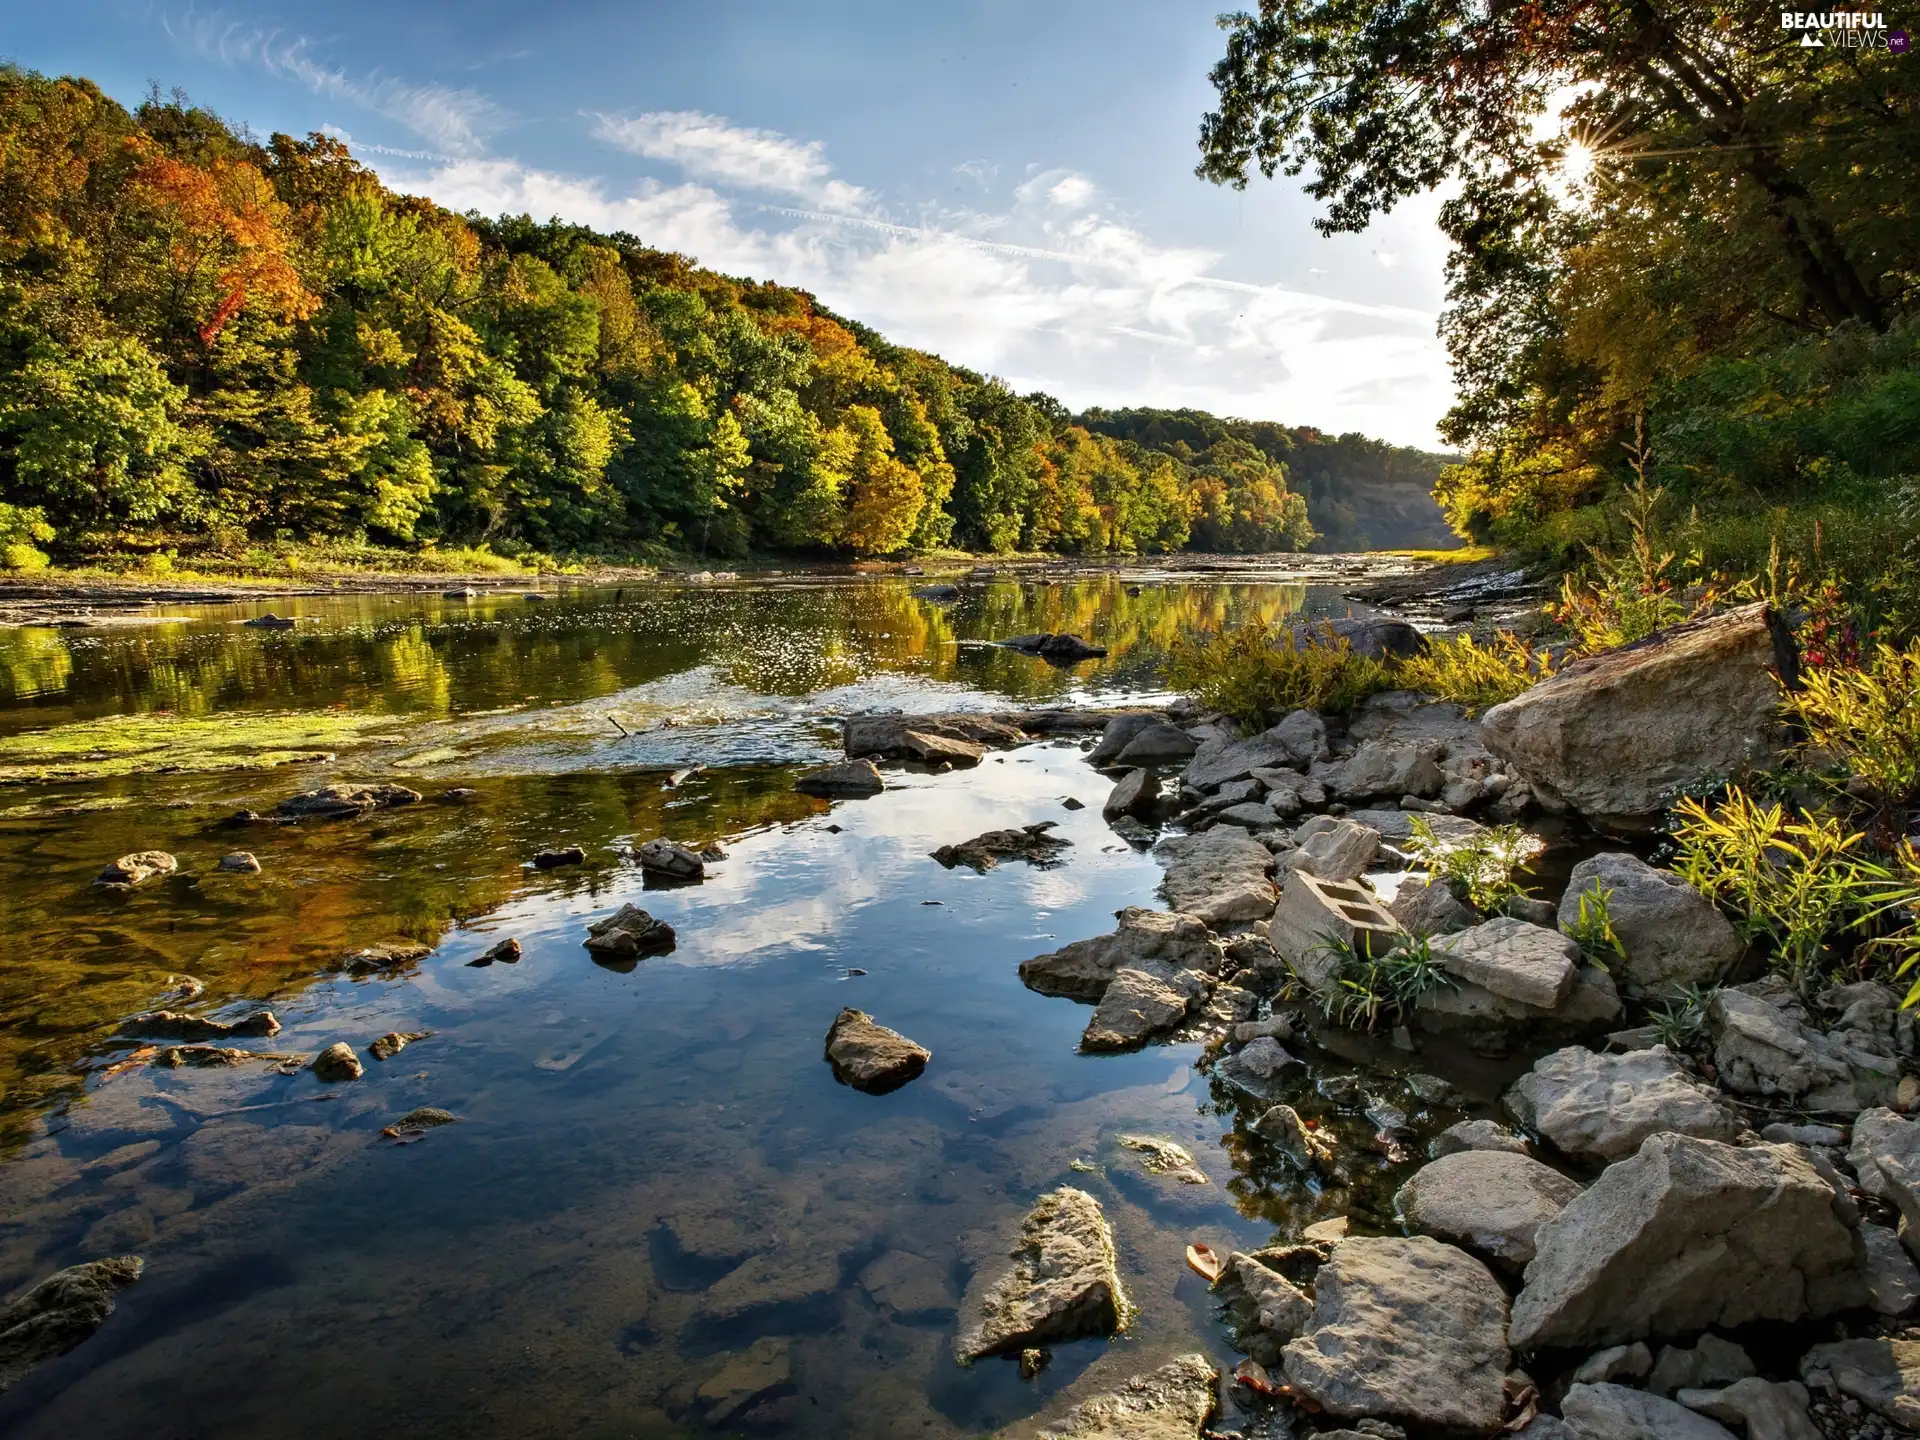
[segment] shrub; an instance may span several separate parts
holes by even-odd
[[[1514,873],[1540,852],[1542,842],[1511,824],[1488,828],[1465,840],[1451,841],[1437,837],[1425,816],[1412,815],[1407,850],[1415,864],[1426,869],[1432,878],[1447,882],[1457,890],[1464,892],[1468,902],[1483,913],[1491,913],[1509,900],[1526,896],[1526,892],[1514,879]]]
[[[1920,789],[1920,643],[1904,650],[1878,646],[1864,668],[1810,667],[1802,675],[1802,689],[1788,694],[1785,706],[1806,730],[1808,746],[1844,766],[1846,777],[1860,784],[1882,805],[1902,805]]]
[[[1659,1042],[1676,1053],[1690,1049],[1705,1033],[1708,1010],[1719,986],[1683,985],[1676,988],[1671,998],[1648,1014],[1649,1024]]]
[[[1327,934],[1316,948],[1334,959],[1327,987],[1315,1000],[1325,1019],[1348,1029],[1375,1030],[1381,1021],[1398,1022],[1411,1012],[1426,993],[1457,983],[1433,954],[1429,937],[1407,937],[1395,948],[1378,955],[1367,954],[1336,934]]]
[[[1171,647],[1168,671],[1169,683],[1247,727],[1265,729],[1296,708],[1344,713],[1391,684],[1391,673],[1385,663],[1354,652],[1346,639],[1327,632],[1300,644],[1291,629],[1274,630],[1260,622],[1208,637],[1179,638]]]
[[[1512,698],[1552,674],[1551,659],[1508,631],[1497,632],[1484,648],[1468,636],[1430,638],[1423,654],[1400,662],[1395,675],[1399,683],[1477,712]]]
[[[35,572],[47,569],[51,558],[38,545],[52,540],[56,532],[47,522],[44,511],[38,507],[24,507],[0,502],[0,567],[17,572]]]

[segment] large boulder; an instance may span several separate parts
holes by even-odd
[[[1562,1414],[1579,1440],[1734,1440],[1733,1434],[1718,1423],[1667,1399],[1613,1383],[1572,1385],[1562,1400]]]
[[[1513,998],[1497,995],[1476,983],[1454,978],[1454,983],[1429,989],[1416,1001],[1413,1022],[1427,1032],[1485,1039],[1491,1043],[1516,1035],[1535,1037],[1548,1034],[1572,1037],[1614,1027],[1624,1009],[1611,976],[1597,965],[1583,965],[1577,969],[1574,986],[1559,1004],[1547,1010]]]
[[[1001,1266],[984,1266],[975,1274],[963,1300],[954,1353],[963,1364],[991,1355],[1045,1343],[1113,1333],[1124,1328],[1131,1309],[1120,1280],[1111,1232],[1095,1198],[1079,1190],[1064,1186],[1041,1197],[1024,1221]]]
[[[1409,1238],[1354,1238],[1340,1242],[1315,1277],[1315,1308],[1308,1332],[1285,1346],[1282,1365],[1293,1391],[1327,1414],[1340,1418],[1378,1417],[1433,1428],[1487,1433],[1498,1427],[1504,1415],[1503,1382],[1511,1360],[1506,1339],[1507,1297],[1485,1265],[1461,1250],[1421,1235]]]
[[[1546,1138],[1563,1153],[1583,1160],[1616,1161],[1636,1153],[1648,1137],[1667,1132],[1725,1142],[1733,1141],[1743,1129],[1740,1119],[1708,1088],[1687,1074],[1664,1045],[1643,1050],[1605,1056],[1575,1045],[1547,1055],[1513,1085],[1506,1096],[1506,1105],[1523,1126]]]
[[[1169,765],[1185,761],[1193,756],[1200,744],[1184,730],[1164,722],[1158,722],[1140,730],[1110,762],[1117,765],[1138,766]]]
[[[51,1275],[0,1309],[0,1393],[11,1388],[38,1365],[71,1350],[92,1335],[114,1311],[116,1291],[140,1279],[144,1262],[139,1256],[121,1256],[73,1266]]]
[[[1629,994],[1659,996],[1681,985],[1704,985],[1720,977],[1742,953],[1743,946],[1728,920],[1711,902],[1671,871],[1656,869],[1629,853],[1606,853],[1582,861],[1573,868],[1557,914],[1560,928],[1570,933],[1578,920],[1582,896],[1597,891],[1605,896],[1608,916],[1625,958],[1608,957],[1618,981]]]
[[[1154,712],[1124,712],[1112,716],[1105,723],[1100,737],[1086,757],[1093,765],[1104,765],[1113,761],[1137,735],[1150,728],[1166,723],[1164,716]]]
[[[1498,996],[1544,1010],[1553,1010],[1568,998],[1577,982],[1579,949],[1569,938],[1539,925],[1502,917],[1432,941],[1431,953],[1445,970]]]
[[[1158,812],[1160,784],[1157,773],[1147,768],[1135,768],[1125,772],[1115,784],[1102,808],[1103,817],[1109,823],[1127,815],[1142,821],[1152,821]]]
[[[1803,1023],[1803,1012],[1787,991],[1762,983],[1758,986],[1718,990],[1708,1008],[1708,1024],[1714,1039],[1714,1058],[1720,1084],[1733,1092],[1793,1103],[1802,1110],[1846,1114],[1889,1104],[1896,1096],[1900,1064],[1887,1045],[1884,1055],[1855,1042],[1855,1032],[1839,1031],[1830,1036]]]
[[[1274,904],[1275,888],[1270,878],[1275,860],[1266,847],[1237,827],[1218,827],[1196,835],[1174,836],[1160,842],[1154,852],[1166,867],[1160,888],[1172,909],[1217,927],[1267,918]]]
[[[1204,1355],[1187,1354],[1074,1406],[1064,1417],[1035,1433],[1035,1440],[1198,1440],[1216,1407],[1217,1369]]]
[[[280,802],[276,813],[290,819],[355,818],[376,809],[403,806],[419,802],[423,798],[420,793],[404,786],[389,783],[369,784],[331,783],[290,797]]]
[[[1082,940],[1020,963],[1019,976],[1028,987],[1040,993],[1098,1002],[1118,972],[1124,969],[1153,969],[1159,966],[1217,975],[1225,953],[1223,944],[1194,916],[1129,907],[1117,912],[1118,926],[1113,933]]]
[[[804,772],[794,781],[794,789],[800,793],[823,798],[861,798],[880,793],[886,788],[882,775],[871,759],[860,758],[836,763]]]
[[[1762,1144],[1743,1148],[1671,1133],[1651,1136],[1633,1158],[1614,1164],[1538,1232],[1524,1287],[1514,1302],[1510,1335],[1515,1348],[1598,1346],[1768,1320],[1793,1321],[1824,1316],[1865,1302],[1857,1239],[1835,1211],[1836,1192],[1799,1147]]]
[[[1578,812],[1601,826],[1642,831],[1665,814],[1671,791],[1704,775],[1734,774],[1769,762],[1782,748],[1777,672],[1791,679],[1798,671],[1793,642],[1780,618],[1762,602],[1668,628],[1630,645],[1574,661],[1552,677],[1486,712],[1480,727],[1486,748],[1515,768],[1544,803]]]
[[[1579,1183],[1526,1156],[1501,1150],[1469,1150],[1449,1154],[1422,1167],[1395,1196],[1395,1206],[1410,1229],[1460,1246],[1517,1271],[1534,1257],[1536,1232],[1582,1192]]]

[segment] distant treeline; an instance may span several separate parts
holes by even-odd
[[[1095,411],[1077,419],[1056,402],[891,343],[791,288],[721,276],[629,236],[522,217],[460,216],[388,189],[331,137],[251,139],[180,96],[153,96],[130,113],[89,82],[0,67],[0,559],[16,568],[63,556],[168,545],[227,550],[264,542],[348,540],[395,546],[487,544],[504,553],[634,554],[652,549],[876,555],[942,548],[1103,552],[1299,550],[1311,544],[1432,543],[1434,458],[1364,439],[1182,412]]]

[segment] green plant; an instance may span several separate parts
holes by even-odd
[[[1260,622],[1211,636],[1179,638],[1171,645],[1168,682],[1247,727],[1264,730],[1295,709],[1305,708],[1337,713],[1352,710],[1369,695],[1390,687],[1392,677],[1385,663],[1353,651],[1347,640],[1327,630],[1302,642],[1289,627],[1276,631]]]
[[[1585,961],[1604,970],[1609,968],[1609,960],[1626,958],[1625,948],[1614,928],[1610,913],[1610,902],[1613,891],[1596,879],[1578,897],[1576,917],[1568,933],[1579,947]]]
[[[1550,658],[1510,632],[1499,631],[1482,647],[1470,636],[1430,638],[1423,653],[1399,663],[1395,676],[1400,684],[1458,704],[1475,713],[1518,695],[1553,673]]]
[[[1490,827],[1462,840],[1445,840],[1436,835],[1426,817],[1416,814],[1410,817],[1410,835],[1406,845],[1409,856],[1434,879],[1443,880],[1464,893],[1468,902],[1483,913],[1490,913],[1512,898],[1525,898],[1527,891],[1512,878],[1543,848],[1537,839],[1511,824]]]
[[[1704,1033],[1709,1007],[1720,986],[1681,985],[1675,989],[1670,999],[1649,1013],[1648,1022],[1658,1041],[1670,1050],[1679,1051],[1689,1049]]]
[[[37,572],[48,567],[51,558],[37,545],[53,540],[55,530],[47,521],[44,510],[38,507],[24,507],[0,502],[0,568],[20,572]]]
[[[1456,983],[1434,954],[1428,936],[1407,936],[1396,947],[1376,955],[1356,947],[1350,940],[1331,932],[1323,936],[1315,949],[1332,960],[1327,979],[1315,997],[1317,1006],[1328,1021],[1348,1029],[1375,1030],[1383,1019],[1396,1022],[1412,1012],[1424,995]]]
[[[1745,939],[1767,939],[1774,948],[1774,963],[1797,988],[1805,988],[1832,939],[1883,908],[1878,899],[1893,875],[1860,851],[1865,834],[1851,831],[1833,816],[1802,811],[1789,820],[1782,804],[1760,804],[1735,785],[1712,811],[1697,798],[1683,798],[1676,807],[1673,834],[1678,847],[1676,871],[1701,893],[1730,908]]]
[[[1786,709],[1806,730],[1806,747],[1816,756],[1827,756],[1844,767],[1847,778],[1860,784],[1881,806],[1903,806],[1920,788],[1920,647],[1918,643],[1904,650],[1879,645],[1864,668],[1853,669],[1831,666],[1807,669],[1801,677],[1802,688],[1786,695]]]
[[[1643,443],[1628,447],[1638,482],[1626,495],[1622,509],[1629,534],[1626,546],[1616,554],[1591,546],[1588,578],[1582,583],[1571,574],[1563,578],[1560,603],[1550,613],[1573,633],[1578,649],[1589,653],[1630,643],[1689,617],[1688,607],[1678,598],[1670,572],[1678,556],[1657,546],[1653,538],[1654,519],[1665,490],[1647,486],[1644,470],[1647,453]]]

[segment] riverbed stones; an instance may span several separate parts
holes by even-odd
[[[1381,839],[1377,831],[1353,821],[1326,816],[1318,816],[1298,828],[1295,833],[1296,847],[1283,857],[1276,868],[1281,871],[1304,870],[1320,879],[1330,881],[1348,881],[1358,879],[1372,865],[1380,850]]]
[[[1641,830],[1666,813],[1671,791],[1704,775],[1729,775],[1769,761],[1782,746],[1777,673],[1795,674],[1793,643],[1779,617],[1762,602],[1667,628],[1636,643],[1573,661],[1548,679],[1486,712],[1480,728],[1485,747],[1514,767],[1545,804],[1581,813],[1604,827]]]
[[[884,1094],[899,1088],[918,1076],[931,1058],[931,1051],[877,1022],[865,1012],[849,1007],[839,1013],[827,1034],[825,1055],[838,1081],[870,1094]]]
[[[1120,970],[1166,968],[1212,975],[1218,972],[1225,952],[1223,944],[1194,916],[1129,906],[1117,913],[1118,925],[1113,933],[1082,940],[1020,963],[1019,976],[1028,987],[1040,993],[1097,1002]]]
[[[542,849],[533,855],[530,862],[535,869],[546,870],[581,864],[586,860],[585,850],[577,845]]]
[[[38,1365],[68,1352],[90,1337],[114,1311],[116,1291],[139,1280],[145,1265],[141,1257],[126,1254],[74,1266],[52,1274],[0,1309],[0,1394],[13,1387]]]
[[[871,759],[858,758],[821,767],[802,773],[793,784],[797,792],[822,798],[862,798],[881,793],[886,789],[884,778]]]
[[[1275,860],[1265,846],[1235,827],[1217,827],[1197,835],[1177,836],[1161,841],[1154,852],[1166,867],[1160,887],[1171,908],[1216,928],[1266,918],[1274,906],[1275,890],[1270,877]]]
[[[223,855],[217,863],[217,867],[221,872],[241,874],[256,874],[261,872],[262,867],[257,857],[250,852],[242,851],[234,851]]]
[[[1057,863],[1061,851],[1071,846],[1070,840],[1051,834],[1058,822],[1043,821],[1019,828],[989,831],[959,844],[944,845],[931,852],[931,857],[948,869],[963,865],[982,873],[996,867],[999,861],[1016,859],[1040,866]]]
[[[874,1303],[899,1322],[912,1324],[937,1322],[952,1317],[955,1307],[947,1283],[946,1266],[916,1254],[892,1249],[869,1264],[860,1271],[859,1283]]]
[[[398,942],[365,947],[343,958],[341,964],[348,974],[358,977],[392,973],[411,966],[431,953],[433,946],[418,942]]]
[[[1744,1428],[1748,1440],[1824,1440],[1809,1415],[1809,1395],[1805,1386],[1795,1382],[1774,1383],[1752,1376],[1720,1389],[1690,1389],[1679,1392],[1675,1398],[1691,1410]]]
[[[1800,1374],[1809,1387],[1834,1390],[1909,1430],[1920,1430],[1920,1340],[1901,1337],[1852,1339],[1813,1346],[1800,1362]]]
[[[1526,1156],[1498,1150],[1465,1150],[1434,1160],[1416,1172],[1395,1197],[1395,1207],[1411,1229],[1460,1246],[1495,1263],[1517,1271],[1534,1257],[1536,1233],[1582,1191],[1579,1183]]]
[[[1497,1281],[1482,1263],[1461,1250],[1424,1236],[1405,1238],[1351,1238],[1338,1244],[1315,1278],[1315,1307],[1307,1333],[1286,1345],[1282,1364],[1293,1391],[1329,1415],[1344,1419],[1376,1417],[1432,1427],[1485,1433],[1498,1427],[1504,1415],[1503,1382],[1511,1360],[1506,1341],[1507,1300]]]
[[[1492,1120],[1480,1119],[1458,1122],[1440,1133],[1430,1144],[1429,1153],[1435,1159],[1467,1151],[1493,1151],[1525,1156],[1532,1152],[1524,1137]]]
[[[1153,712],[1128,712],[1112,716],[1106,723],[1099,739],[1087,755],[1088,762],[1096,766],[1112,764],[1132,740],[1146,730],[1167,723],[1162,716]]]
[[[677,937],[672,926],[629,902],[625,904],[615,913],[589,925],[585,947],[597,956],[615,960],[633,959],[644,956],[669,952],[676,947]]]
[[[1859,1037],[1847,1030],[1826,1034],[1805,1024],[1789,995],[1764,983],[1759,987],[1724,988],[1716,992],[1707,1012],[1719,1082],[1731,1092],[1790,1102],[1808,1111],[1850,1114],[1893,1102],[1899,1081],[1899,1062],[1886,1044],[1883,1053],[1856,1042],[1862,1038],[1879,1045],[1878,1037]]]
[[[1119,968],[1100,998],[1082,1036],[1080,1049],[1088,1053],[1107,1053],[1137,1049],[1151,1039],[1179,1026],[1207,1000],[1213,986],[1209,977],[1199,971],[1175,968],[1163,962],[1150,962],[1144,966]]]
[[[1077,1188],[1063,1187],[1042,1196],[1021,1224],[1019,1235],[1000,1264],[982,1266],[970,1283],[963,1301],[954,1354],[963,1363],[1045,1342],[1111,1334],[1126,1327],[1130,1307],[1119,1276],[1111,1232],[1096,1199]]]
[[[1315,763],[1307,773],[1330,794],[1345,800],[1356,801],[1376,796],[1431,798],[1439,793],[1447,781],[1438,764],[1445,747],[1432,740],[1395,741],[1367,739],[1347,757]]]
[[[1662,1346],[1648,1378],[1648,1388],[1655,1394],[1670,1398],[1679,1390],[1720,1387],[1757,1373],[1752,1360],[1743,1346],[1708,1332],[1692,1347]]]
[[[1300,1335],[1313,1317],[1314,1302],[1291,1281],[1256,1258],[1240,1252],[1232,1252],[1214,1288],[1236,1321],[1244,1343],[1248,1331],[1261,1331],[1275,1349]],[[1269,1356],[1261,1363],[1276,1363],[1274,1356]]]
[[[1671,871],[1657,869],[1629,853],[1606,853],[1581,861],[1572,871],[1558,911],[1559,928],[1571,933],[1579,919],[1582,897],[1603,896],[1608,917],[1625,957],[1611,957],[1617,981],[1630,994],[1659,996],[1679,986],[1710,984],[1727,971],[1742,953],[1743,945],[1719,908]]]
[[[163,1009],[130,1017],[119,1026],[120,1033],[154,1039],[201,1041],[243,1037],[270,1037],[279,1033],[281,1026],[272,1012],[266,1009],[230,1022]]]
[[[1060,1419],[1034,1433],[1034,1440],[1198,1440],[1215,1409],[1218,1371],[1203,1354],[1186,1354],[1152,1371],[1129,1378],[1119,1386],[1076,1405]]]
[[[1676,1403],[1646,1392],[1614,1384],[1574,1384],[1562,1399],[1562,1414],[1580,1440],[1736,1440],[1732,1433],[1719,1424]]]
[[[688,882],[704,879],[706,861],[699,853],[666,837],[656,837],[639,846],[634,852],[634,858],[645,872],[671,881]]]
[[[1176,765],[1192,757],[1200,744],[1184,730],[1163,722],[1157,722],[1143,728],[1133,736],[1112,761],[1116,765],[1141,766]]]
[[[1734,1141],[1743,1127],[1738,1117],[1707,1087],[1691,1077],[1664,1046],[1607,1056],[1574,1045],[1544,1057],[1507,1092],[1506,1105],[1524,1127],[1543,1136],[1564,1154],[1580,1159],[1615,1161],[1634,1154],[1649,1136],[1667,1132],[1724,1142]]]
[[[1027,739],[1025,732],[991,716],[959,712],[933,714],[853,716],[843,721],[843,746],[850,759],[871,758],[927,761],[934,748],[931,743],[943,740],[957,742],[959,747],[944,757],[958,764],[978,762],[982,748],[1007,748],[1023,744]]]
[[[316,1056],[311,1066],[316,1077],[325,1082],[337,1082],[358,1081],[364,1074],[364,1066],[351,1046],[344,1042],[336,1042],[324,1049]]]
[[[103,868],[94,882],[97,886],[113,888],[131,888],[152,879],[176,873],[179,861],[172,854],[157,850],[148,850],[123,855]]]
[[[707,1426],[725,1427],[757,1403],[792,1391],[791,1341],[784,1337],[765,1336],[754,1341],[746,1350],[725,1359],[720,1368],[698,1385],[694,1397]]]
[[[1652,1368],[1653,1358],[1648,1346],[1642,1341],[1610,1347],[1592,1354],[1571,1373],[1570,1382],[1576,1384],[1592,1384],[1603,1383],[1623,1377],[1638,1378],[1646,1376]]]
[[[460,1118],[444,1108],[427,1106],[414,1108],[381,1131],[382,1135],[387,1138],[396,1139],[423,1134],[427,1131],[458,1123]]]
[[[1862,1190],[1893,1205],[1903,1218],[1911,1248],[1913,1235],[1920,1230],[1920,1125],[1882,1106],[1862,1112],[1855,1120],[1848,1157]]]
[[[404,786],[388,783],[370,784],[330,783],[282,800],[276,809],[279,815],[295,820],[356,818],[377,809],[398,807],[418,803],[423,797],[419,792]]]
[[[1425,937],[1455,933],[1468,929],[1479,921],[1479,915],[1455,895],[1447,881],[1435,879],[1424,883],[1403,885],[1387,910],[1409,934]]]
[[[1910,1314],[1920,1302],[1920,1269],[1902,1245],[1896,1232],[1883,1226],[1863,1223],[1857,1229],[1865,1252],[1865,1269],[1869,1305],[1879,1314],[1896,1317]]]
[[[1536,1254],[1513,1308],[1511,1338],[1515,1347],[1594,1346],[1766,1320],[1816,1318],[1865,1301],[1855,1237],[1835,1212],[1835,1190],[1797,1147],[1760,1144],[1743,1148],[1669,1132],[1649,1137],[1634,1157],[1615,1164],[1536,1233]]]
[[[1183,771],[1182,782],[1194,791],[1210,791],[1230,782],[1250,777],[1254,769],[1292,766],[1302,762],[1296,747],[1300,741],[1298,727],[1284,733],[1280,725],[1250,737],[1239,739],[1219,737],[1202,742]]]
[[[433,1032],[424,1030],[415,1032],[387,1032],[370,1043],[369,1050],[375,1060],[387,1061],[411,1044],[430,1037]]]
[[[1124,817],[1131,817],[1137,820],[1151,820],[1157,812],[1160,788],[1158,776],[1151,770],[1142,768],[1127,771],[1115,784],[1102,808],[1102,817],[1110,823]]]
[[[1547,1011],[1559,1006],[1574,989],[1580,953],[1577,945],[1569,938],[1545,927],[1505,917],[1494,919],[1434,941],[1431,954],[1446,971],[1501,997]]]

